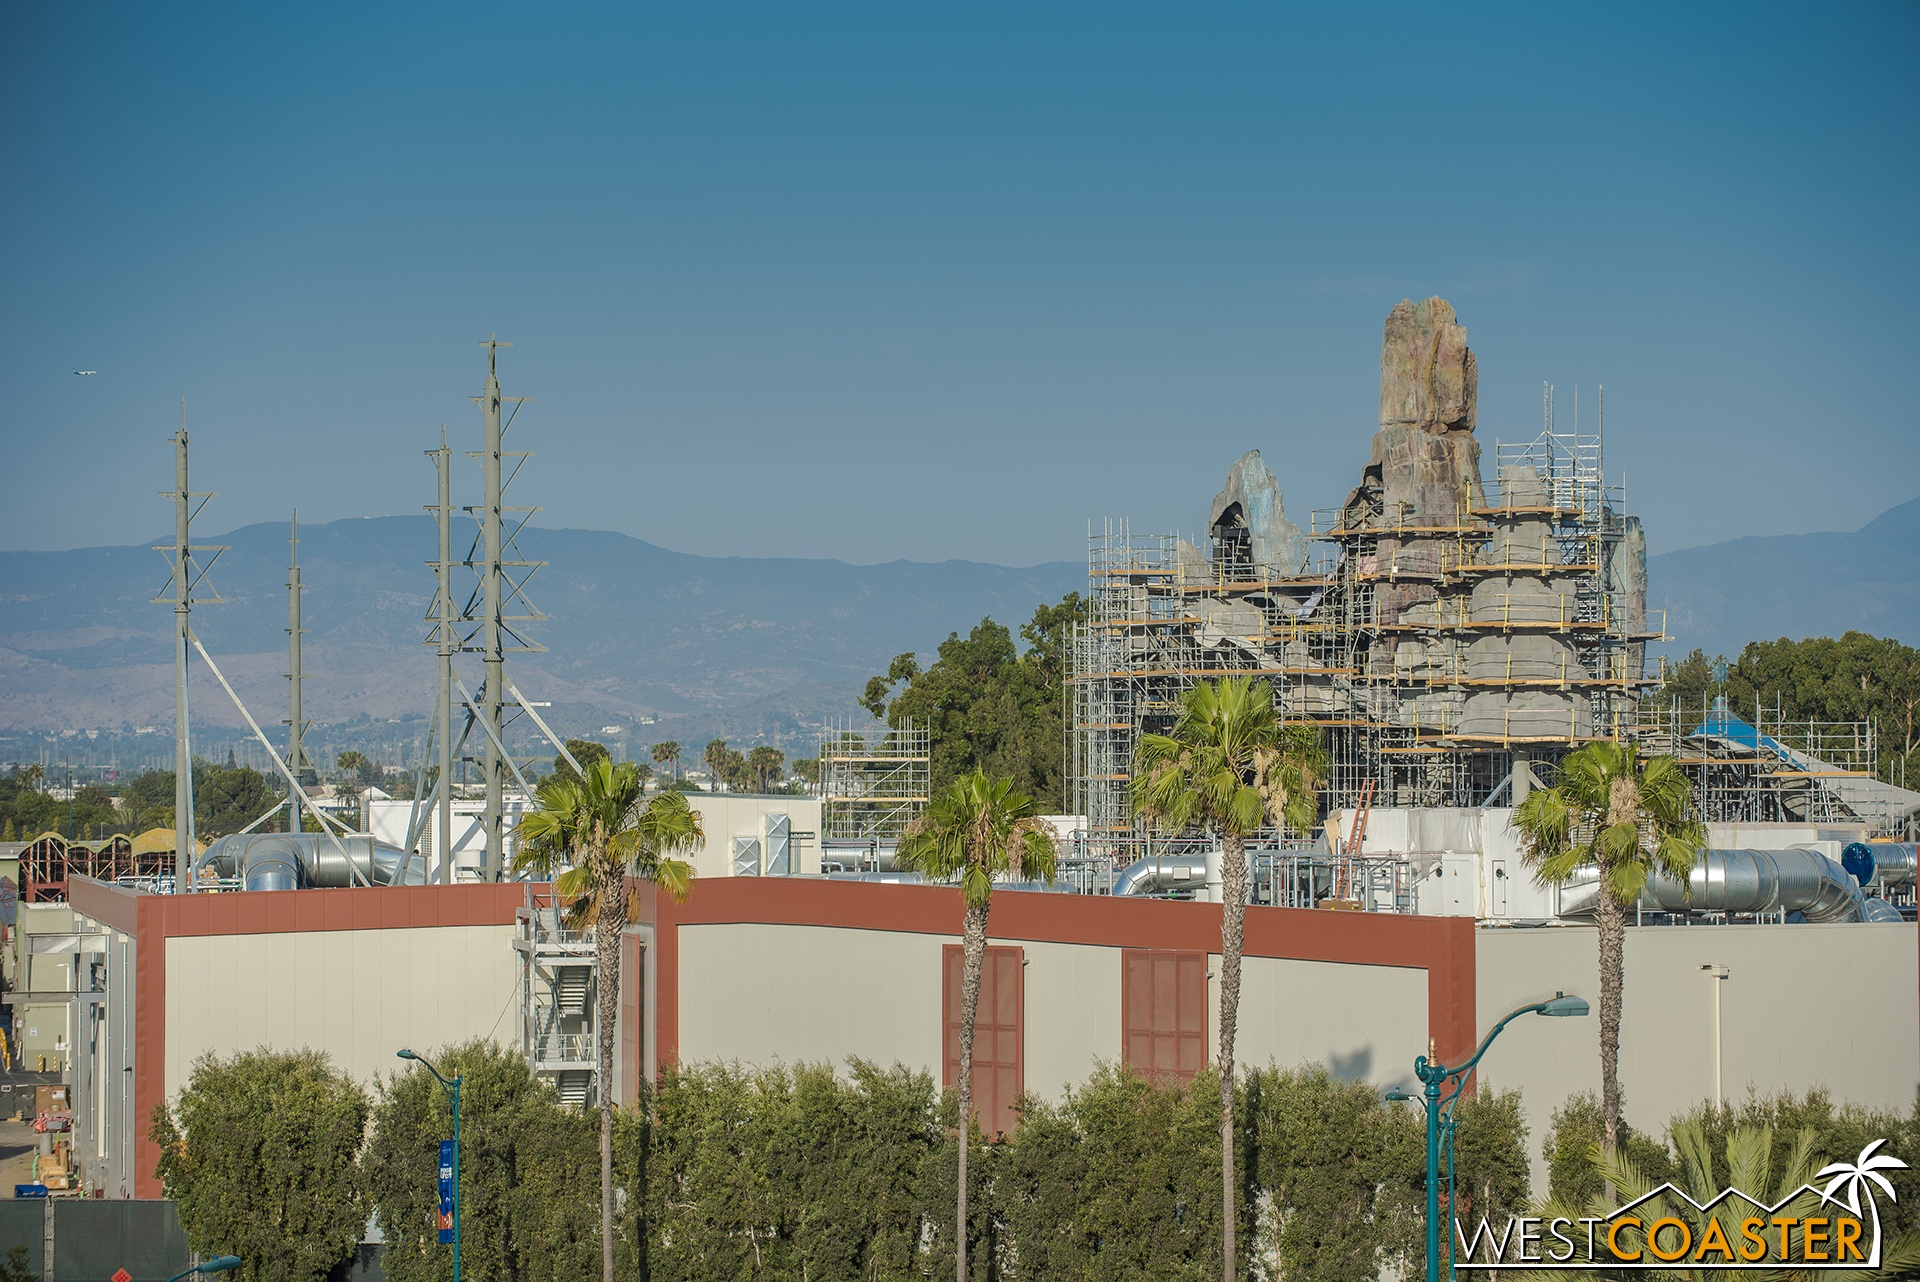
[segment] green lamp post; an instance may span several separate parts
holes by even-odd
[[[237,1256],[226,1255],[217,1257],[187,1270],[168,1280],[168,1282],[181,1282],[181,1280],[197,1274],[209,1274],[230,1271],[241,1266],[242,1260]]]
[[[450,1082],[442,1076],[432,1064],[409,1049],[403,1048],[397,1052],[397,1057],[422,1064],[439,1082],[451,1098],[453,1120],[452,1209],[453,1282],[460,1282],[460,1195],[459,1129],[460,1095],[462,1078],[459,1074]]]
[[[1557,1017],[1576,1017],[1589,1015],[1589,1003],[1578,997],[1569,997],[1560,991],[1553,999],[1523,1006],[1500,1020],[1480,1043],[1472,1057],[1460,1066],[1448,1067],[1423,1055],[1415,1060],[1415,1073],[1425,1085],[1424,1094],[1427,1156],[1426,1171],[1427,1214],[1426,1221],[1426,1282],[1439,1282],[1439,1170],[1443,1129],[1448,1137],[1447,1154],[1451,1170],[1453,1120],[1451,1115],[1469,1076],[1498,1034],[1514,1019],[1528,1013]],[[1389,1100],[1405,1100],[1413,1097],[1394,1089],[1385,1096]],[[1442,1084],[1451,1081],[1453,1090],[1442,1100]],[[1449,1235],[1449,1256],[1451,1260],[1453,1242]]]

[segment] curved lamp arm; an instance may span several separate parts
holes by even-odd
[[[425,1067],[446,1089],[451,1090],[453,1086],[434,1067],[431,1063],[408,1049],[403,1048],[396,1053],[396,1057],[419,1063]]]

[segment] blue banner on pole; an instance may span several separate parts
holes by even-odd
[[[453,1141],[441,1141],[439,1169],[439,1195],[440,1201],[438,1227],[439,1243],[450,1244],[454,1241],[454,1174],[455,1146]]]

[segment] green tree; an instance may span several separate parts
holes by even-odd
[[[754,747],[747,755],[746,766],[752,777],[753,791],[763,794],[769,793],[784,773],[785,757],[779,749],[768,746]]]
[[[240,831],[282,800],[258,771],[246,766],[230,769],[196,761],[194,772],[194,805],[197,834],[203,841]],[[166,797],[167,809],[171,809],[172,795]]]
[[[619,994],[621,932],[630,916],[628,877],[650,881],[682,900],[691,891],[692,866],[674,856],[698,849],[705,840],[699,814],[688,807],[684,794],[667,790],[645,803],[634,764],[600,761],[587,767],[580,784],[555,778],[536,790],[536,807],[520,823],[514,865],[517,870],[532,869],[553,880],[554,895],[571,902],[570,915],[576,923],[594,925],[598,957],[599,1081],[611,1084]],[[612,1282],[614,1265],[613,1153],[614,1133],[612,1092],[601,1092],[601,1214],[605,1282]]]
[[[680,776],[678,769],[681,747],[677,741],[666,741],[652,745],[651,756],[654,763],[666,767],[676,781]]]
[[[966,1224],[967,1165],[975,1114],[971,1102],[975,1021],[994,878],[1052,881],[1057,857],[1049,829],[1036,818],[1031,798],[1014,790],[1013,780],[976,771],[943,788],[902,836],[895,858],[896,866],[919,870],[936,882],[958,881],[964,903],[961,1062],[958,1078],[959,1142],[956,1224]],[[966,1240],[956,1234],[956,1279],[966,1282]]]
[[[612,756],[608,746],[595,741],[570,738],[566,742],[566,747],[583,769],[588,768],[598,761],[611,761]],[[577,783],[581,777],[567,761],[564,755],[556,754],[554,761],[554,774]]]
[[[1852,1102],[1835,1103],[1826,1087],[1814,1087],[1799,1096],[1788,1090],[1766,1095],[1751,1092],[1744,1100],[1717,1104],[1707,1100],[1671,1120],[1668,1130],[1676,1132],[1684,1123],[1699,1127],[1714,1158],[1714,1177],[1724,1188],[1732,1178],[1724,1159],[1729,1139],[1740,1128],[1763,1128],[1773,1134],[1770,1164],[1777,1169],[1787,1161],[1793,1141],[1803,1132],[1811,1134],[1814,1164],[1849,1161],[1875,1140],[1889,1141],[1884,1151],[1909,1163],[1909,1168],[1885,1173],[1897,1192],[1897,1200],[1881,1207],[1885,1229],[1892,1235],[1920,1233],[1920,1170],[1914,1169],[1920,1162],[1920,1102],[1905,1112],[1884,1108],[1868,1108]],[[1637,1161],[1642,1170],[1658,1174],[1660,1167]]]
[[[1191,1082],[1151,1081],[1124,1067],[1103,1063],[1056,1107],[1031,1098],[1023,1101],[1021,1126],[1010,1141],[994,1183],[1022,1278],[1148,1278],[1197,1282],[1218,1274],[1220,1248],[1219,1211],[1218,1088],[1211,1071],[1203,1071]]]
[[[156,1171],[168,1198],[175,1200],[191,1248],[200,1255],[234,1254],[246,1262],[238,1278],[319,1281],[354,1256],[366,1218],[363,1178],[357,1159],[371,1108],[365,1091],[334,1068],[325,1054],[308,1050],[279,1052],[262,1049],[223,1060],[208,1054],[197,1060],[176,1104],[154,1106],[147,1138],[162,1149]]]
[[[1805,1236],[1791,1228],[1821,1211],[1822,1160],[1813,1128],[1784,1133],[1765,1126],[1743,1123],[1725,1134],[1723,1143],[1697,1120],[1681,1119],[1670,1128],[1675,1159],[1671,1173],[1645,1171],[1624,1155],[1596,1147],[1588,1150],[1593,1174],[1580,1182],[1585,1187],[1600,1186],[1610,1192],[1580,1205],[1553,1199],[1540,1213],[1545,1216],[1603,1216],[1616,1209],[1610,1191],[1617,1190],[1621,1203],[1643,1199],[1638,1212],[1646,1223],[1671,1216],[1683,1222],[1689,1243],[1708,1241],[1710,1222],[1717,1222],[1719,1241],[1741,1243],[1741,1222],[1755,1216],[1776,1225],[1791,1260],[1805,1260]],[[1920,1267],[1920,1236],[1883,1223],[1885,1238],[1879,1276],[1909,1276]],[[1715,1270],[1675,1269],[1670,1275],[1694,1280],[1720,1276]],[[1770,1270],[1770,1276],[1787,1278],[1815,1276],[1812,1270]],[[1595,1264],[1609,1264],[1613,1258],[1596,1241]],[[1833,1160],[1852,1166],[1862,1156],[1857,1152],[1838,1156]],[[1669,1179],[1681,1194],[1654,1192]],[[1575,1246],[1576,1259],[1585,1259],[1583,1238]],[[1837,1190],[1843,1209],[1848,1195],[1844,1188]]]
[[[480,1039],[431,1052],[427,1057],[445,1077],[461,1077],[461,1178],[462,1268],[466,1276],[564,1282],[590,1275],[600,1253],[593,1205],[577,1192],[596,1177],[595,1129],[589,1116],[561,1104],[552,1087],[534,1075],[523,1055],[490,1041]],[[384,1269],[393,1282],[438,1282],[451,1276],[451,1251],[437,1244],[437,1173],[440,1141],[453,1137],[447,1093],[426,1070],[416,1064],[379,1083],[371,1138],[363,1160],[368,1190],[385,1240]]]
[[[1598,1095],[1588,1090],[1570,1096],[1552,1112],[1548,1132],[1543,1142],[1542,1155],[1548,1166],[1549,1198],[1567,1205],[1583,1206],[1602,1195],[1604,1185],[1594,1159],[1605,1139],[1604,1116]],[[1632,1128],[1623,1116],[1619,1128],[1623,1155],[1630,1163],[1659,1182],[1672,1177],[1674,1171],[1665,1144]]]
[[[871,714],[895,724],[903,716],[927,721],[931,740],[930,782],[935,791],[972,770],[1009,776],[1042,807],[1056,809],[1064,804],[1064,668],[1072,626],[1084,619],[1084,607],[1076,593],[1056,605],[1037,607],[1033,620],[1020,629],[1030,649],[1020,654],[1009,628],[985,618],[964,639],[954,632],[939,647],[935,664],[923,671],[913,653],[896,656],[885,675],[870,679],[859,702]]]
[[[835,1282],[916,1277],[923,1216],[921,1167],[937,1145],[935,1094],[929,1074],[896,1066],[886,1072],[856,1058],[842,1078],[825,1065],[761,1068],[729,1064],[685,1065],[664,1069],[653,1099],[652,1148],[648,1158],[648,1221],[671,1230],[649,1235],[651,1275],[661,1280],[789,1277]]]
[[[1218,1069],[1220,1074],[1224,1253],[1223,1265],[1227,1282],[1235,1279],[1234,1057],[1248,873],[1244,842],[1248,836],[1283,819],[1302,833],[1311,827],[1316,812],[1315,791],[1324,760],[1315,731],[1310,725],[1281,725],[1274,711],[1271,686],[1249,677],[1200,683],[1185,693],[1172,735],[1141,735],[1135,754],[1136,771],[1132,783],[1134,811],[1165,832],[1179,833],[1198,826],[1214,834],[1222,843],[1223,910]]]
[[[709,742],[703,752],[703,761],[708,767],[710,785],[713,791],[743,790],[750,781],[748,776],[746,758],[737,751],[729,748],[725,740],[715,740]]]
[[[1375,1278],[1384,1256],[1412,1254],[1424,1205],[1415,1185],[1424,1175],[1424,1126],[1408,1108],[1383,1108],[1377,1090],[1364,1081],[1335,1078],[1324,1065],[1312,1064],[1291,1070],[1257,1069],[1248,1075],[1246,1095],[1254,1137],[1254,1189],[1269,1192],[1274,1202],[1271,1251],[1279,1260],[1281,1276],[1361,1282]]]
[[[1526,1150],[1527,1127],[1524,1123],[1521,1092],[1516,1088],[1497,1090],[1483,1080],[1456,1104],[1453,1114],[1454,1130],[1452,1149],[1460,1219],[1488,1217],[1491,1223],[1504,1223],[1507,1218],[1524,1212],[1530,1200],[1530,1167]]]
[[[793,773],[799,777],[809,790],[818,789],[820,776],[819,762],[818,758],[796,758],[792,764]]]
[[[1920,750],[1920,651],[1893,640],[1850,631],[1837,639],[1821,638],[1750,642],[1729,670],[1725,692],[1733,711],[1751,718],[1757,704],[1770,718],[1776,714],[1788,721],[1838,722],[1877,721],[1880,730],[1876,768],[1879,778],[1898,783],[1902,761],[1910,771],[1920,766],[1912,759]]]
[[[1624,926],[1628,909],[1638,898],[1649,876],[1657,872],[1686,884],[1705,841],[1705,829],[1690,817],[1693,807],[1690,786],[1671,756],[1642,761],[1633,743],[1595,742],[1566,756],[1556,787],[1529,793],[1510,821],[1523,843],[1523,856],[1539,883],[1564,885],[1583,872],[1595,878],[1601,990],[1599,1028],[1602,1081],[1603,1140],[1610,1151],[1619,1152],[1621,1101],[1618,1062],[1623,993]]]

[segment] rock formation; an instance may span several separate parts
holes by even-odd
[[[1224,488],[1213,500],[1206,525],[1214,544],[1214,560],[1227,568],[1229,577],[1283,577],[1301,574],[1308,559],[1307,541],[1302,529],[1286,518],[1277,480],[1254,449],[1244,454],[1229,471]]]
[[[1451,305],[1436,296],[1418,303],[1403,299],[1385,321],[1381,360],[1380,428],[1373,439],[1367,477],[1379,485],[1379,527],[1452,527],[1467,524],[1464,512],[1486,505],[1480,481],[1479,445],[1474,435],[1478,367]],[[1382,564],[1395,564],[1408,573],[1438,572],[1442,548],[1432,541],[1402,535],[1383,537],[1378,545]],[[1432,589],[1414,581],[1385,586],[1379,598],[1381,623],[1394,624],[1405,607],[1433,598]]]

